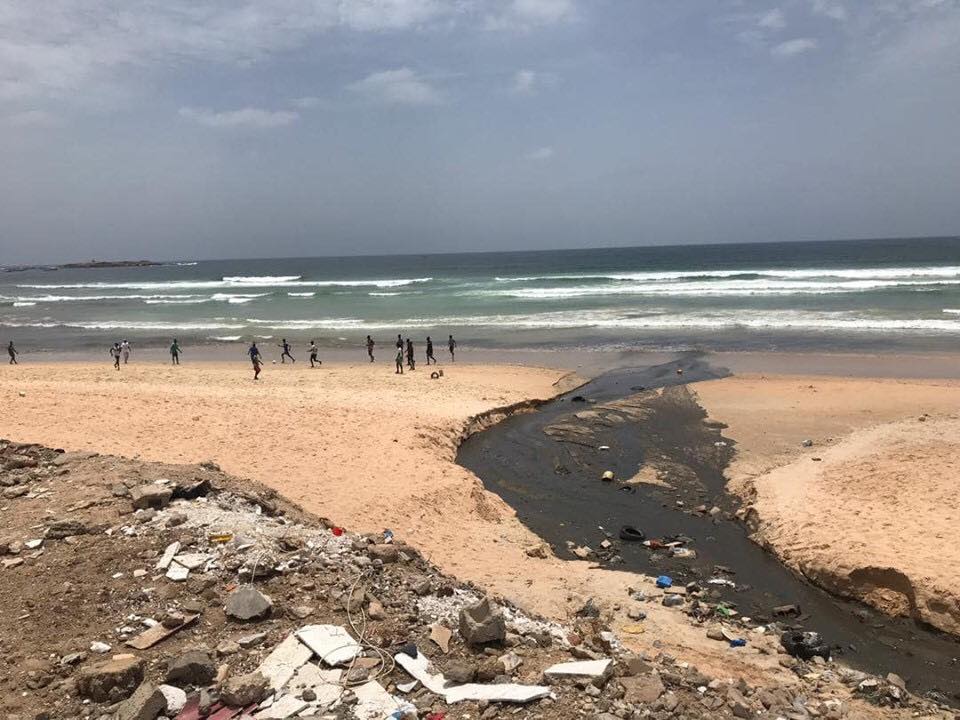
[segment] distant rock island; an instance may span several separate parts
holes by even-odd
[[[35,270],[50,271],[61,269],[89,269],[108,268],[141,267],[158,266],[164,264],[159,262],[147,260],[132,260],[104,261],[90,260],[92,261],[47,265],[22,265],[0,266],[0,272],[19,272]]]

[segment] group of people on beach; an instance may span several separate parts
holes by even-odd
[[[414,343],[409,337],[404,341],[402,335],[398,333],[396,343],[395,374],[404,374],[404,359],[409,370],[416,370],[416,361]],[[114,343],[109,349],[109,353],[113,360],[114,367],[118,372],[121,368],[121,360],[124,365],[128,363],[132,350],[130,342],[126,339]],[[251,360],[254,372],[254,380],[258,380],[263,364],[263,358],[255,340],[248,349],[247,353]],[[292,364],[296,362],[291,350],[291,345],[284,337],[277,347],[281,349],[280,360],[282,365],[289,359]],[[308,349],[310,368],[323,365],[319,358],[319,349],[315,340],[311,340]],[[179,365],[182,350],[177,339],[173,339],[169,349],[172,365]],[[431,337],[427,335],[425,353],[427,365],[437,364]],[[370,363],[375,362],[375,341],[367,334],[365,343]],[[19,354],[12,339],[8,345],[9,364],[18,364],[17,358]],[[455,362],[457,343],[452,334],[448,337],[448,348],[451,362]]]
[[[415,349],[412,339],[408,338],[404,341],[402,335],[398,334],[396,344],[396,374],[404,374],[404,358],[408,369],[414,370],[416,365]],[[254,340],[248,349],[247,353],[251,361],[254,373],[254,380],[258,380],[264,363],[262,353]],[[285,364],[288,358],[292,364],[297,361],[292,354],[290,344],[284,337],[278,346],[281,350],[280,358],[281,364]],[[323,363],[318,359],[319,349],[315,341],[311,340],[308,349],[310,368],[318,367]],[[437,364],[437,360],[434,354],[432,339],[428,336],[426,340],[426,356],[427,364]],[[375,362],[375,352],[376,342],[367,334],[365,343],[370,363]],[[452,362],[455,362],[455,355],[457,343],[452,334],[448,338],[448,348]]]

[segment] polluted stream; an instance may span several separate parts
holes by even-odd
[[[859,603],[835,597],[806,581],[749,539],[745,526],[730,518],[740,503],[725,490],[724,470],[734,454],[734,441],[723,436],[724,425],[711,422],[685,384],[728,376],[727,370],[711,367],[695,352],[661,365],[613,370],[541,406],[537,411],[513,416],[468,438],[461,446],[456,460],[514,508],[520,520],[565,559],[575,560],[574,547],[590,547],[595,553],[588,558],[599,566],[671,578],[677,586],[696,581],[716,601],[761,625],[774,620],[788,627],[819,632],[830,646],[833,654],[855,668],[883,676],[892,671],[905,679],[910,689],[956,705],[960,696],[960,643],[948,635],[924,628],[911,619],[887,617]],[[618,538],[622,526],[633,526],[651,540],[679,538],[694,556],[674,557],[668,548],[657,549]],[[774,617],[773,608],[794,605],[799,614]],[[605,471],[612,471],[617,481],[601,481]],[[612,546],[605,551],[600,545],[606,538]]]

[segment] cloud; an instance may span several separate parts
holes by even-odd
[[[511,92],[521,95],[526,95],[535,94],[539,89],[554,86],[557,82],[557,77],[551,73],[547,73],[535,71],[528,69],[521,69],[516,72],[513,77],[509,88]]]
[[[299,119],[299,114],[291,111],[273,111],[250,107],[229,111],[215,111],[203,108],[181,107],[178,113],[181,117],[207,127],[216,128],[273,128],[289,125]]]
[[[302,109],[312,109],[317,107],[322,104],[321,98],[314,96],[303,96],[305,97],[294,98],[289,102],[296,107]]]
[[[350,85],[349,89],[375,102],[391,105],[434,105],[442,103],[442,96],[430,84],[410,68],[404,67],[373,73],[361,80]]]
[[[848,18],[848,14],[845,6],[838,2],[831,0],[813,0],[812,7],[814,14],[821,15],[830,18],[839,22],[845,22]]]
[[[186,63],[248,64],[265,60],[281,52],[296,49],[317,35],[338,29],[360,32],[399,31],[424,27],[455,16],[471,17],[479,23],[496,0],[478,0],[478,4],[449,0],[162,0],[5,0],[0,6],[0,99],[81,96],[94,88],[121,86],[130,69],[151,68],[160,71]]]
[[[811,38],[797,38],[777,44],[771,48],[771,52],[775,57],[787,58],[799,55],[814,50],[818,47],[818,40]]]
[[[534,27],[551,25],[573,20],[576,16],[576,6],[574,0],[510,0],[500,12],[487,17],[487,28],[497,30],[528,30]]]
[[[555,149],[551,146],[543,146],[527,152],[524,156],[526,160],[542,162],[552,159],[556,154]]]
[[[787,24],[783,11],[777,7],[762,14],[758,20],[758,26],[765,29],[772,30],[780,30],[785,28]]]
[[[57,126],[61,123],[58,118],[47,111],[33,109],[35,110],[28,110],[8,115],[2,118],[2,122],[8,126],[19,127],[23,127],[44,128]]]

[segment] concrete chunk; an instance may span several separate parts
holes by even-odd
[[[545,677],[552,680],[584,680],[596,683],[607,680],[612,672],[613,662],[609,659],[568,662],[556,664],[548,668],[544,672]]]
[[[332,666],[342,665],[360,654],[361,648],[344,627],[329,625],[310,625],[297,630],[296,634],[299,639],[303,643],[327,665]]]
[[[291,634],[286,638],[266,657],[257,670],[261,674],[268,679],[270,689],[280,690],[293,676],[297,669],[307,663],[313,654],[312,650],[298,639],[297,634]]]
[[[169,566],[173,559],[179,551],[181,547],[181,542],[174,542],[167,546],[167,547],[156,565],[156,569],[161,570],[166,570]]]
[[[308,707],[308,703],[291,695],[283,695],[274,701],[269,707],[254,714],[254,718],[258,720],[284,720],[289,717],[296,715]]]

